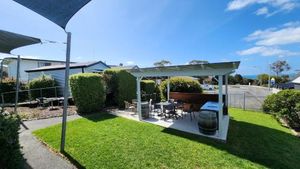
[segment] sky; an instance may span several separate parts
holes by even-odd
[[[153,66],[154,62],[164,59],[171,61],[172,65],[179,65],[186,64],[192,60],[205,60],[212,62],[241,61],[241,65],[236,72],[245,75],[250,75],[269,72],[269,64],[277,60],[286,60],[292,68],[288,73],[293,73],[300,68],[300,0],[295,0],[92,0],[73,17],[68,24],[66,30],[72,32],[71,60],[76,62],[103,61],[110,65],[116,65],[120,63],[127,65],[137,65],[141,67]],[[11,0],[0,0],[0,29],[39,38],[45,43],[20,48],[12,51],[13,54],[19,54],[25,57],[45,59],[65,60],[65,50],[66,32],[50,21]],[[57,42],[48,44],[49,40]],[[0,54],[0,58],[8,55]]]

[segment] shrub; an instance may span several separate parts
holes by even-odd
[[[177,92],[194,93],[202,93],[202,89],[199,82],[196,80],[191,79],[193,78],[185,77],[173,77],[171,78],[170,79],[170,91],[173,92]],[[167,89],[168,80],[166,80],[162,82],[160,86],[161,99],[166,101]]]
[[[285,90],[281,91],[276,94],[271,95],[266,98],[263,104],[263,110],[266,112],[272,113],[276,115],[277,117],[285,119],[289,124],[291,127],[296,128],[300,127],[300,91],[296,90]]]
[[[142,96],[142,100],[147,100],[147,101],[151,99],[154,100],[156,100],[156,86],[155,81],[151,80],[142,80],[141,83]]]
[[[107,86],[107,95],[110,100],[106,102],[110,105],[118,105],[118,107],[123,108],[124,108],[124,101],[128,101],[131,102],[131,100],[136,98],[136,78],[125,70],[112,68],[110,69],[106,69],[104,72],[104,78],[106,82]]]
[[[121,108],[125,108],[124,101],[129,101],[130,103],[132,99],[136,99],[136,78],[125,70],[120,70],[118,74],[117,73],[118,83],[118,97],[117,95],[118,102],[118,106]]]
[[[109,106],[118,105],[118,98],[117,100],[118,94],[118,80],[117,75],[120,71],[120,69],[116,69],[110,68],[112,69],[106,69],[104,72],[103,77],[106,83],[106,94],[107,92],[106,105]]]
[[[141,83],[141,90],[143,91],[147,94],[151,94],[155,93],[155,88],[156,86],[154,81],[152,80],[142,80]]]
[[[39,77],[32,80],[28,83],[28,88],[30,89],[34,89],[47,88],[56,86],[56,83],[54,79],[49,76],[43,75]],[[45,89],[41,91],[42,90],[31,90],[30,93],[30,99],[35,99],[39,97],[55,97],[56,95],[54,87],[53,89]]]
[[[23,158],[22,154],[20,150],[21,148],[19,142],[19,138],[18,134],[20,122],[20,118],[16,116],[1,113],[3,112],[1,110],[0,115],[0,168],[23,168]]]
[[[80,74],[75,74],[71,76],[70,77],[70,85],[72,94],[74,101],[79,113],[89,113],[98,111],[102,109],[104,105],[106,97],[105,86],[102,76],[98,74],[92,73],[78,73]]]
[[[0,85],[0,93],[4,93],[6,94],[3,94],[4,98],[4,103],[13,103],[15,102],[15,98],[16,92],[15,94],[16,88],[16,81],[15,79],[7,78],[8,79],[4,79]],[[19,94],[19,102],[20,102],[24,101],[28,99],[28,93],[26,92],[22,92],[20,91]],[[20,82],[20,90],[25,90],[27,89],[25,84],[24,84]],[[2,100],[0,97],[1,102],[2,104]],[[12,93],[7,93],[5,92],[10,92]]]

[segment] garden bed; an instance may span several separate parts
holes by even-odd
[[[52,107],[37,107],[33,108],[27,107],[18,107],[18,113],[23,121],[30,120],[44,119],[49,118],[58,117],[62,116],[63,110],[63,108],[59,106],[60,107],[54,107],[53,111],[51,108]],[[69,106],[68,109],[68,115],[72,115],[77,114],[76,110],[76,106]],[[3,109],[8,112],[12,112],[14,111],[14,107],[7,107]]]

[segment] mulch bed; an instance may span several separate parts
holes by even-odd
[[[37,107],[33,108],[25,107],[18,107],[18,114],[21,118],[24,121],[33,120],[50,118],[63,116],[62,115],[63,111],[63,107],[59,106],[58,108],[57,106],[53,108],[49,107]],[[69,106],[68,109],[68,115],[73,115],[77,114],[76,110],[77,110],[76,106]],[[8,112],[13,112],[15,108],[11,107],[7,107],[3,109]]]

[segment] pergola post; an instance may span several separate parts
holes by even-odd
[[[222,133],[222,129],[223,113],[223,91],[222,87],[223,83],[223,75],[219,75],[218,78],[219,96],[218,94],[219,105],[218,120],[218,125],[219,131],[218,129],[219,135]]]
[[[140,122],[142,120],[142,116],[141,109],[142,111],[141,106],[141,86],[140,84],[142,77],[138,77],[136,78],[137,86],[137,111]]]
[[[21,58],[20,60],[20,55],[18,55],[17,63],[17,67],[16,82],[16,89],[15,102],[14,113],[17,113],[17,106],[19,98],[18,99],[19,95],[19,82],[20,68],[20,62]]]
[[[225,98],[226,96],[225,100],[226,98],[225,103],[226,107],[228,107],[228,74],[226,74],[225,77]]]
[[[170,77],[168,77],[167,86],[167,101],[171,100],[170,99]]]

